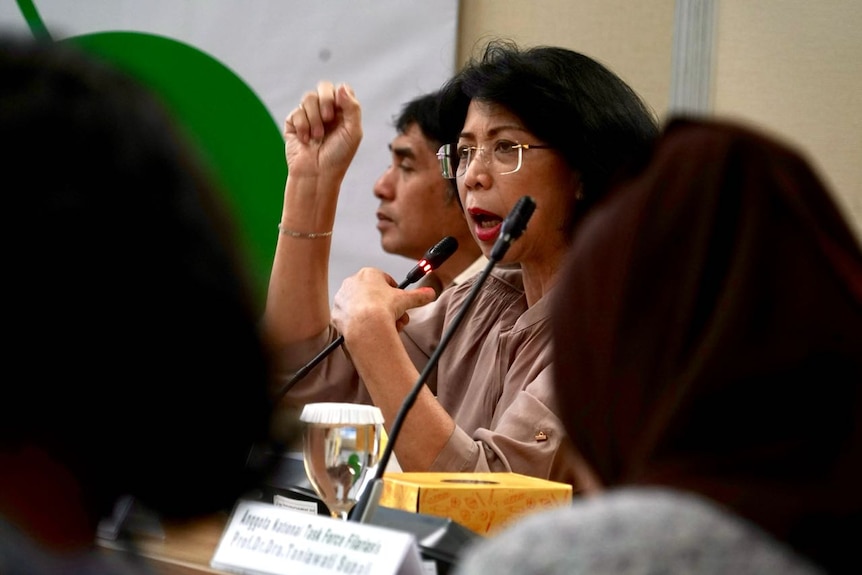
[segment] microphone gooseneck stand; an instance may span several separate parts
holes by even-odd
[[[424,277],[426,274],[442,265],[458,248],[457,239],[451,236],[446,236],[428,250],[400,284],[397,288],[402,289]],[[344,342],[344,335],[340,335],[328,345],[311,360],[295,372],[291,377],[279,390],[275,396],[275,402],[279,401],[291,388],[303,378],[326,357]]]
[[[463,304],[443,335],[439,344],[421,372],[416,382],[404,400],[391,427],[388,441],[377,467],[374,477],[350,513],[349,520],[354,522],[367,523],[378,506],[383,486],[383,476],[392,454],[396,440],[408,412],[415,402],[424,384],[437,364],[442,353],[473,303],[486,279],[494,267],[505,254],[514,240],[522,234],[535,208],[535,202],[530,196],[522,196],[502,223],[500,234],[491,251],[488,262],[475,282]]]

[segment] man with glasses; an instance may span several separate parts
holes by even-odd
[[[435,153],[443,142],[448,140],[440,123],[438,94],[429,92],[406,103],[394,121],[397,134],[390,144],[391,163],[374,184],[374,194],[380,201],[377,216],[381,245],[384,251],[417,260],[432,246],[445,236],[453,236],[458,242],[459,248],[445,263],[422,279],[420,285],[429,285],[438,292],[471,276],[483,268],[486,261],[468,228],[454,181],[441,177],[440,165]]]

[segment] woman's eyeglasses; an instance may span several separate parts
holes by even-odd
[[[490,152],[483,146],[473,146],[453,144],[446,144],[440,147],[437,153],[441,166],[442,175],[448,179],[454,179],[463,175],[474,157],[481,156],[485,164],[491,166],[494,171],[500,175],[512,174],[520,170],[523,162],[523,151],[533,149],[549,149],[553,146],[534,144],[522,144],[506,140],[499,140],[493,143]]]

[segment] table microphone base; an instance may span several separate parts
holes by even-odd
[[[416,537],[422,559],[436,562],[438,575],[446,575],[453,570],[463,549],[475,540],[482,538],[479,534],[457,523],[451,519],[380,506],[376,506],[371,515],[368,524],[411,533]]]

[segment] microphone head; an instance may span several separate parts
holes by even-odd
[[[534,200],[529,196],[523,196],[517,202],[503,222],[501,226],[500,236],[508,236],[508,241],[514,240],[522,235],[530,218],[535,210],[536,204]]]
[[[530,218],[535,210],[536,204],[534,200],[529,196],[523,196],[517,201],[515,205],[502,223],[499,236],[495,244],[492,249],[489,259],[499,262],[508,250],[512,242],[522,235]]]
[[[416,282],[428,273],[441,265],[458,249],[458,242],[453,236],[447,236],[429,249],[409,273],[406,278],[399,287],[403,288],[412,283]]]
[[[423,258],[432,270],[437,268],[451,256],[458,249],[459,245],[457,239],[451,236],[446,236],[428,250]]]

